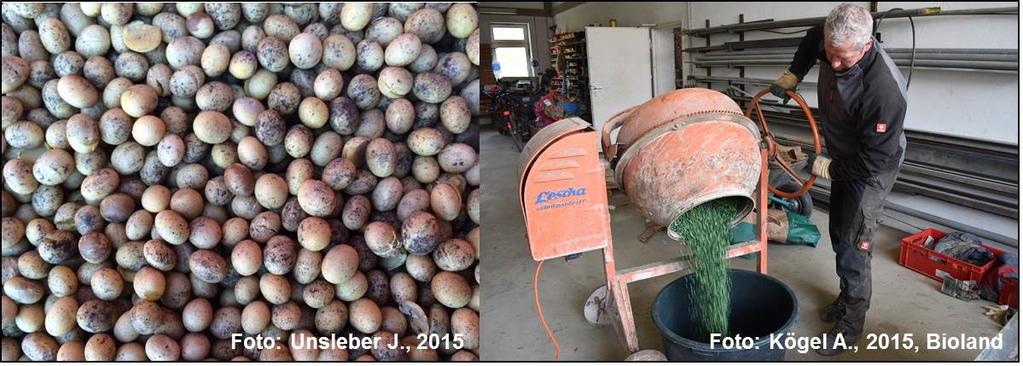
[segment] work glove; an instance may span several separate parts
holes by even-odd
[[[1014,313],[1008,305],[999,305],[995,306],[989,305],[985,305],[983,309],[986,309],[985,315],[1002,325],[1006,324],[1010,319]]]
[[[813,175],[826,179],[831,180],[830,167],[832,159],[824,155],[819,155],[812,151],[807,152],[808,157],[807,162],[807,167]]]
[[[799,82],[798,77],[787,69],[786,69],[782,75],[771,85],[770,92],[775,96],[782,99],[782,104],[787,104],[789,98],[786,93],[789,90],[794,90]]]

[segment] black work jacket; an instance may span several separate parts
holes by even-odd
[[[833,180],[868,178],[898,168],[904,158],[906,142],[903,123],[907,107],[906,84],[905,80],[893,61],[875,40],[872,47],[856,65],[844,72],[839,73],[832,70],[824,49],[823,25],[809,30],[801,42],[789,69],[794,74],[801,80],[817,62],[821,61],[818,83],[818,109],[822,119],[821,128],[828,153],[833,160],[830,171]]]

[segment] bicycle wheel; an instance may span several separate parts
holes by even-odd
[[[509,116],[511,124],[510,135],[517,150],[521,152],[524,146],[521,133],[521,124],[518,118],[517,113],[513,112]]]

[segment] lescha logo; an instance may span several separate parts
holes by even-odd
[[[586,194],[586,190],[584,187],[574,188],[570,187],[563,190],[557,191],[544,191],[538,194],[536,199],[535,204],[542,204],[556,200],[576,196],[582,196]]]

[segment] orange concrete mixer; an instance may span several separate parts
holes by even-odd
[[[679,90],[659,96],[641,105],[626,110],[611,118],[603,127],[602,144],[608,161],[613,164],[616,180],[629,198],[649,220],[661,226],[668,226],[689,209],[718,198],[733,197],[740,198],[742,203],[734,218],[733,224],[746,217],[754,208],[754,201],[751,197],[758,184],[761,169],[760,154],[760,132],[755,124],[743,114],[738,105],[722,93],[708,89],[691,88]],[[611,143],[611,132],[620,128],[616,141]],[[669,230],[669,236],[678,241],[676,234]]]

